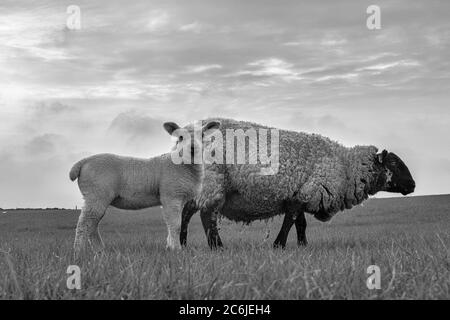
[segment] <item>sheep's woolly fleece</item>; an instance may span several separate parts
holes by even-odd
[[[283,130],[279,130],[279,172],[274,175],[263,175],[257,174],[263,166],[259,163],[238,165],[222,164],[205,165],[205,178],[201,195],[195,199],[197,209],[222,203],[223,207],[220,213],[231,220],[247,222],[268,218],[285,213],[286,205],[300,206],[305,211],[312,214],[321,221],[327,221],[337,212],[358,204],[377,192],[385,181],[379,181],[381,167],[376,162],[377,147],[371,146],[357,146],[349,148],[320,135]],[[221,132],[226,146],[226,129],[272,129],[255,123],[217,118],[212,118],[204,121],[217,120],[221,122]],[[269,150],[270,148],[270,130],[267,135]],[[248,154],[248,143],[246,143],[246,154]],[[192,124],[185,127],[192,130]],[[226,151],[224,147],[224,159],[226,159]]]

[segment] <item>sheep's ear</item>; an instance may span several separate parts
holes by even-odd
[[[383,164],[386,157],[388,153],[388,151],[387,150],[383,150],[381,153],[377,154],[377,158],[379,163],[382,164]]]
[[[202,131],[203,134],[210,130],[215,130],[220,128],[221,123],[218,121],[211,121],[209,122],[203,126]]]
[[[171,122],[167,122],[163,124],[164,129],[171,135],[172,135],[172,134],[175,130],[179,129],[179,126],[175,123]]]

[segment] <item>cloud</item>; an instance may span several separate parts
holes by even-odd
[[[163,120],[177,121],[181,124],[210,116],[222,116],[249,120],[284,128],[321,133],[346,144],[375,144],[401,150],[419,173],[418,190],[423,193],[448,190],[446,170],[441,176],[433,169],[438,158],[450,158],[449,151],[442,147],[442,138],[449,135],[450,121],[448,88],[450,84],[450,22],[448,18],[450,3],[433,0],[412,5],[406,0],[392,2],[382,1],[382,30],[366,30],[365,21],[367,3],[351,1],[326,1],[327,11],[322,2],[290,1],[282,4],[268,1],[188,1],[131,1],[125,7],[121,1],[78,1],[81,11],[81,30],[68,30],[65,26],[67,15],[65,6],[55,0],[49,0],[42,4],[21,0],[0,2],[0,113],[0,157],[5,160],[0,165],[3,179],[19,182],[9,191],[6,181],[0,187],[0,195],[8,194],[12,206],[57,201],[72,203],[80,201],[79,194],[67,181],[67,167],[81,157],[96,153],[105,152],[147,157],[168,151],[170,138],[161,127]],[[57,168],[39,181],[34,170],[43,171]],[[55,200],[55,184],[65,191]],[[410,150],[422,150],[429,158],[423,158]],[[29,176],[40,193],[33,192]],[[22,177],[16,181],[13,174]],[[23,191],[26,196],[16,196]]]
[[[94,109],[86,111],[78,105],[74,105],[57,101],[38,101],[31,103],[26,103],[15,111],[23,114],[19,121],[15,122],[15,130],[20,131],[24,141],[30,136],[36,136],[51,133],[56,133],[61,136],[73,137],[74,135],[81,137],[83,136],[83,132],[87,132],[98,124],[98,120],[91,118],[89,113],[96,113]]]
[[[47,155],[52,155],[56,152],[58,145],[62,144],[66,140],[62,136],[55,134],[43,134],[32,139],[24,145],[26,155],[32,156]]]
[[[265,75],[269,76],[273,75],[278,76],[292,75],[293,73],[291,69],[292,68],[292,64],[286,62],[280,59],[274,58],[265,59],[256,61],[248,64],[249,66],[259,68],[259,69],[254,71],[253,74],[258,75]]]
[[[231,76],[242,76],[265,77],[271,78],[269,77],[279,78],[288,81],[298,79],[299,74],[294,69],[292,64],[278,58],[267,58],[248,63],[247,66],[248,66],[246,70],[242,70],[235,73]]]
[[[52,117],[56,116],[71,113],[69,114],[79,113],[79,109],[72,105],[64,104],[59,101],[55,101],[47,103],[41,101],[37,103],[33,106],[31,108],[35,117]]]
[[[189,32],[200,33],[207,27],[197,21],[194,22],[180,26],[179,30],[185,32]]]
[[[344,73],[346,74],[329,75],[317,78],[317,79],[314,80],[317,82],[333,80],[351,80],[357,78],[359,75],[356,73]]]
[[[45,61],[64,60],[71,58],[70,54],[65,50],[56,46],[52,43],[58,36],[64,27],[65,17],[54,8],[50,8],[44,6],[36,8],[32,12],[26,11],[11,12],[2,16],[2,23],[0,29],[0,40],[3,48],[1,56],[13,56],[15,57],[23,55],[41,59]],[[45,15],[45,19],[40,18]]]
[[[130,153],[136,156],[149,157],[167,152],[171,146],[170,137],[167,132],[163,129],[163,120],[140,114],[135,111],[121,112],[112,120],[107,130],[105,139],[111,143],[112,142],[117,153]]]
[[[108,130],[118,134],[123,135],[131,139],[135,139],[152,136],[156,133],[160,132],[162,127],[162,121],[146,116],[142,116],[132,112],[125,112],[117,115],[111,123]]]
[[[153,32],[159,32],[164,30],[169,26],[170,20],[170,16],[168,12],[161,10],[154,10],[150,12],[147,24],[146,26],[148,31]]]
[[[390,62],[386,63],[382,63],[368,66],[356,69],[356,71],[382,71],[393,68],[400,67],[416,67],[421,65],[418,61],[410,60],[401,60],[399,61]]]
[[[203,65],[189,66],[186,68],[188,73],[201,73],[212,70],[222,69],[222,66],[218,64],[212,64],[208,65]]]

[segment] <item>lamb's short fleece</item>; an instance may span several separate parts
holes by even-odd
[[[96,252],[104,246],[98,230],[98,225],[109,206],[127,210],[147,208],[162,205],[164,218],[168,228],[167,247],[172,248],[180,248],[179,237],[181,221],[181,211],[186,202],[192,199],[200,193],[204,174],[204,163],[188,163],[176,164],[172,159],[173,154],[169,153],[148,159],[143,159],[107,154],[99,154],[83,159],[75,164],[69,173],[72,181],[78,179],[78,185],[84,199],[84,204],[77,225],[74,247],[76,255],[89,244]],[[166,131],[177,139],[177,144],[171,153],[179,152],[185,143],[189,146],[185,149],[190,151],[192,158],[196,157],[198,152],[202,152],[202,141],[196,140],[194,135],[190,141],[179,134],[179,126],[171,122],[163,124]],[[218,128],[220,124],[213,120],[202,127],[202,134]]]

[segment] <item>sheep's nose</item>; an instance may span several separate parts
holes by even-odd
[[[402,193],[403,195],[407,195],[413,193],[415,190],[416,185],[414,181],[412,180],[404,190]]]

